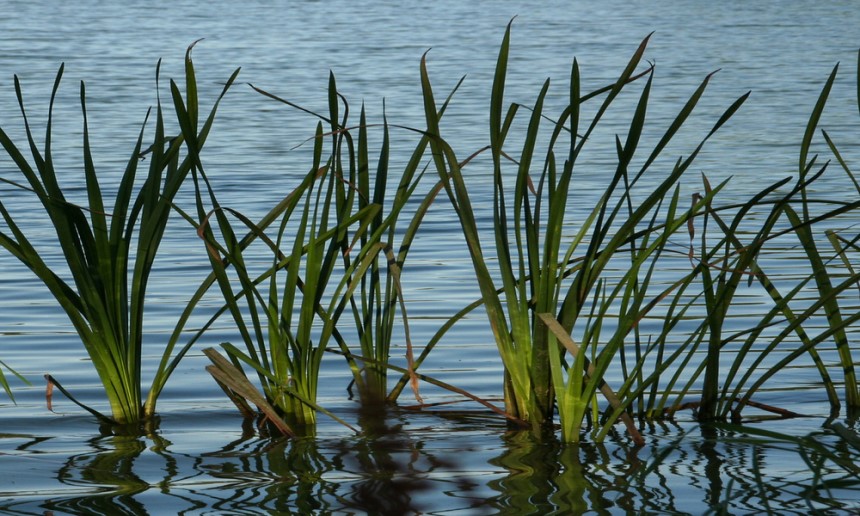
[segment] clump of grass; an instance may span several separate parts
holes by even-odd
[[[206,178],[202,163],[198,162],[194,171],[199,221],[198,232],[209,248],[210,262],[227,307],[237,326],[244,344],[244,350],[230,343],[222,345],[236,367],[233,373],[237,382],[245,383],[242,363],[257,373],[266,401],[291,430],[312,432],[316,422],[318,378],[321,360],[333,338],[345,347],[343,339],[336,332],[335,323],[384,246],[366,242],[384,230],[377,218],[381,207],[368,199],[358,201],[368,177],[358,178],[358,162],[345,167],[342,158],[342,147],[353,144],[338,113],[339,100],[333,75],[330,86],[330,117],[324,117],[333,127],[329,134],[324,133],[322,122],[318,122],[315,136],[312,163],[302,182],[293,190],[258,223],[253,223],[237,211],[221,206]],[[260,274],[255,273],[247,256],[249,245],[258,242],[270,256],[270,265]],[[232,217],[246,227],[248,232],[242,239],[237,236]],[[264,231],[278,220],[276,236],[270,239]],[[353,250],[363,239],[366,244],[361,251]],[[368,236],[375,221],[377,234]],[[228,268],[236,276],[237,285],[228,273]],[[331,145],[326,152],[325,146],[329,136]],[[349,256],[357,253],[357,261]]]
[[[230,312],[246,345],[244,351],[231,344],[222,345],[234,364],[223,364],[210,349],[206,352],[215,363],[208,368],[247,417],[255,413],[244,401],[249,400],[285,434],[294,434],[299,429],[311,430],[315,422],[315,411],[324,410],[316,404],[316,384],[323,351],[336,351],[345,357],[363,405],[377,405],[395,400],[401,390],[388,391],[387,370],[405,371],[389,363],[391,345],[395,337],[395,322],[399,317],[407,350],[406,373],[418,397],[418,376],[414,373],[405,302],[400,278],[406,258],[425,213],[442,187],[437,183],[414,208],[404,232],[397,225],[424,174],[421,163],[429,138],[412,129],[396,127],[419,135],[419,140],[399,178],[390,200],[389,179],[391,174],[389,122],[383,115],[383,138],[374,173],[370,169],[367,116],[362,105],[358,127],[349,125],[349,105],[338,91],[333,73],[329,83],[329,114],[321,115],[254,86],[261,94],[317,118],[318,127],[313,141],[313,162],[302,183],[255,225],[238,212],[220,205],[201,166],[195,173],[198,196],[199,233],[209,245],[212,267],[226,302],[224,310]],[[270,266],[256,276],[246,258],[248,248],[255,240],[273,257]],[[264,395],[260,398],[246,379],[242,364],[257,372]],[[247,227],[247,234],[239,240],[232,219]],[[281,218],[276,238],[267,237],[267,228]],[[343,318],[351,315],[354,332]],[[217,221],[219,240],[210,221]],[[291,245],[291,252],[280,250]]]
[[[167,138],[160,99],[152,144],[144,149],[142,128],[111,208],[105,203],[91,154],[83,83],[80,94],[84,121],[83,162],[88,204],[80,207],[66,200],[51,157],[51,119],[63,67],[56,76],[43,151],[34,142],[17,76],[15,86],[25,125],[31,160],[0,129],[0,142],[25,179],[0,179],[35,196],[53,224],[71,282],[51,268],[1,201],[0,244],[38,276],[69,316],[95,366],[112,409],[109,416],[79,402],[51,375],[48,382],[104,422],[128,424],[152,418],[159,393],[178,362],[218,317],[229,311],[242,342],[221,344],[227,358],[209,347],[210,373],[246,416],[261,413],[283,434],[312,431],[321,407],[316,403],[320,368],[326,351],[342,353],[364,403],[373,405],[396,400],[406,383],[424,379],[457,392],[463,392],[414,371],[456,321],[483,305],[504,367],[505,416],[542,434],[560,422],[562,441],[578,442],[587,423],[600,442],[620,418],[637,444],[643,443],[632,417],[658,418],[686,405],[691,395],[700,421],[736,419],[768,380],[800,357],[808,357],[819,372],[834,411],[842,402],[823,350],[836,352],[849,408],[860,407],[853,352],[849,338],[860,313],[844,298],[860,284],[855,255],[860,235],[829,229],[821,239],[821,225],[860,208],[860,202],[815,199],[810,187],[829,167],[809,151],[838,69],[830,75],[813,110],[801,143],[798,176],[775,181],[740,205],[720,206],[717,201],[728,180],[713,187],[703,174],[702,189],[685,208],[679,184],[709,139],[743,106],[748,94],[733,101],[687,155],[659,171],[665,151],[692,115],[713,76],[706,76],[650,148],[644,146],[655,67],[640,70],[649,38],[643,40],[614,84],[583,94],[579,66],[573,59],[565,106],[556,115],[547,114],[550,83],[547,79],[532,105],[505,104],[511,26],[502,40],[489,102],[489,144],[462,161],[440,131],[440,120],[459,84],[438,108],[424,57],[420,69],[426,125],[424,132],[390,125],[383,113],[382,142],[375,165],[371,164],[367,117],[363,105],[357,126],[351,126],[349,106],[330,75],[327,114],[318,114],[255,87],[259,93],[315,117],[312,158],[298,184],[258,222],[220,203],[205,172],[201,153],[220,101],[239,73],[232,74],[206,120],[200,123],[195,73],[188,48],[184,97],[171,80],[171,94],[181,134]],[[479,285],[480,299],[453,315],[413,361],[401,274],[426,212],[443,189],[459,220]],[[212,273],[193,294],[163,352],[145,403],[142,398],[140,368],[145,293],[156,253],[174,207],[195,227],[207,250]],[[602,194],[583,203],[575,189],[584,149],[599,145],[598,127],[619,98],[641,85],[624,137],[614,137],[614,162]],[[773,242],[794,237],[810,272],[792,287],[779,286],[759,258]],[[467,185],[464,171],[481,152],[491,155],[493,226],[490,236],[481,234],[473,206],[481,202]],[[762,288],[773,303],[753,326],[729,332],[727,323],[743,284]],[[191,312],[207,290],[217,282],[225,304],[178,352],[173,353]],[[390,135],[392,127],[413,132],[419,140],[395,184]],[[401,221],[427,167],[434,167],[439,178],[415,206],[404,231]],[[196,218],[173,206],[173,198],[190,173],[194,183]],[[400,318],[407,351],[406,369],[388,362]],[[860,195],[860,184],[828,134],[822,132],[828,146]],[[665,264],[688,260],[691,266],[668,280],[656,278]],[[752,233],[742,231],[751,212],[770,208]],[[685,231],[691,243],[686,253],[672,246]],[[643,320],[661,318],[656,332],[645,334]],[[388,392],[388,370],[402,372],[401,380]],[[138,166],[142,157],[150,161],[146,178],[140,182]],[[583,117],[592,102],[599,102],[590,120]],[[0,369],[0,384],[11,397],[8,381]],[[257,377],[262,393],[248,380],[248,373]],[[778,349],[782,357],[764,365]]]
[[[336,220],[334,196],[341,183],[328,167],[319,163],[321,145],[317,145],[314,166],[303,182],[285,200],[286,206],[274,241],[262,234],[262,225],[255,225],[237,213],[221,207],[210,190],[212,210],[202,214],[199,231],[210,250],[210,260],[222,293],[243,340],[245,350],[226,342],[223,347],[239,369],[245,364],[257,373],[267,402],[274,406],[289,427],[312,428],[316,421],[316,395],[320,363],[333,334],[332,307],[327,301],[332,294],[328,290],[339,248],[337,237],[352,223],[366,225],[374,210],[372,206],[348,221]],[[237,216],[272,252],[271,268],[257,278],[249,269],[246,254],[247,245],[242,245],[227,216],[228,212]],[[217,242],[210,219],[215,219],[224,243]],[[228,265],[238,278],[238,290],[228,274]],[[282,243],[291,243],[287,252],[281,252]],[[198,202],[202,207],[202,196],[198,187]],[[260,283],[268,286],[262,291]]]
[[[709,201],[699,221],[701,244],[698,254],[691,246],[690,255],[697,284],[701,289],[702,302],[700,323],[677,348],[673,356],[682,353],[687,356],[658,396],[654,389],[647,404],[660,412],[670,397],[676,397],[673,406],[681,406],[683,398],[692,394],[694,384],[701,382],[701,398],[695,405],[699,420],[739,421],[743,407],[755,403],[752,398],[776,375],[801,358],[808,358],[819,374],[832,409],[837,414],[841,405],[836,383],[822,354],[831,346],[836,353],[845,388],[843,399],[849,407],[856,407],[858,392],[849,335],[850,328],[860,317],[856,307],[846,309],[846,293],[860,286],[860,279],[847,255],[856,237],[847,238],[832,230],[820,231],[821,226],[860,207],[860,202],[815,198],[810,195],[811,187],[827,170],[828,163],[818,164],[817,156],[809,157],[809,148],[837,73],[835,68],[827,81],[811,114],[800,148],[800,168],[794,183],[789,176],[770,185],[741,205],[716,207]],[[736,296],[744,287],[758,285],[772,303],[753,325],[729,332],[726,323],[737,311]],[[769,250],[785,255],[791,252],[787,242],[792,239],[809,266],[803,270],[797,260],[797,274],[804,274],[797,282],[787,287],[769,272],[769,264],[759,258]],[[743,236],[742,227],[751,211],[771,208],[747,238]],[[697,363],[689,360],[701,347],[705,348],[704,359]],[[823,250],[829,238],[835,252],[828,256]],[[690,224],[691,243],[696,233]],[[840,261],[846,266],[840,272]],[[681,385],[674,396],[675,385]]]
[[[404,232],[400,219],[425,172],[421,167],[428,140],[422,136],[400,176],[393,197],[389,199],[389,183],[391,179],[390,146],[390,127],[385,116],[383,123],[383,138],[374,174],[371,174],[368,156],[368,126],[363,105],[358,130],[357,149],[351,142],[351,133],[344,118],[340,128],[346,145],[340,147],[348,158],[350,178],[356,178],[357,209],[372,203],[380,208],[358,241],[355,257],[346,248],[342,254],[344,270],[356,270],[357,287],[349,299],[348,307],[355,327],[358,344],[357,350],[345,340],[341,342],[341,350],[347,359],[362,402],[367,405],[375,405],[393,400],[389,394],[388,376],[391,347],[398,334],[406,344],[408,368],[417,396],[417,379],[412,372],[413,359],[405,297],[400,279],[405,267],[406,259],[424,216],[440,189],[438,184],[427,193],[416,208]],[[399,310],[401,333],[395,333]],[[337,322],[343,314],[342,309],[334,316]],[[398,233],[403,233],[398,242]]]
[[[368,124],[365,106],[361,107],[358,126],[350,126],[348,102],[337,90],[333,74],[329,84],[329,115],[318,114],[259,88],[254,89],[272,99],[311,115],[329,127],[333,158],[330,162],[335,174],[350,186],[349,196],[338,203],[361,210],[375,204],[378,208],[365,230],[348,239],[340,239],[342,271],[352,271],[354,288],[346,303],[341,303],[332,316],[336,325],[346,313],[350,315],[356,329],[354,335],[341,325],[336,333],[340,352],[345,356],[353,376],[353,382],[363,403],[372,405],[395,400],[400,390],[388,392],[388,375],[391,344],[398,334],[406,341],[408,368],[412,369],[412,352],[405,301],[400,279],[408,254],[425,214],[434,201],[441,187],[438,183],[427,192],[415,208],[404,231],[401,220],[424,175],[422,163],[429,139],[413,129],[390,125],[383,111],[382,140],[375,163],[370,160],[369,131],[375,128]],[[392,128],[417,135],[421,137],[400,173],[396,179],[390,148]],[[440,110],[440,117],[457,88],[455,87]],[[399,310],[402,334],[395,326]],[[416,376],[408,374],[417,393]],[[398,180],[394,189],[390,192],[393,178]],[[352,335],[359,344],[354,345]]]
[[[61,65],[56,77],[51,98],[43,150],[39,150],[25,110],[21,86],[16,75],[15,88],[25,127],[30,158],[0,129],[0,143],[24,178],[2,178],[5,183],[32,193],[53,226],[57,239],[47,245],[62,249],[64,263],[68,268],[71,282],[48,263],[28,236],[18,225],[16,216],[0,201],[0,212],[6,224],[5,231],[0,232],[0,245],[31,270],[48,289],[68,316],[95,367],[110,405],[110,416],[78,402],[53,376],[48,376],[49,382],[102,421],[113,424],[128,425],[149,419],[154,415],[156,401],[168,377],[188,348],[172,356],[185,315],[181,319],[156,371],[145,404],[142,395],[141,363],[146,292],[155,258],[172,210],[172,201],[192,166],[189,156],[182,157],[183,139],[191,135],[168,137],[165,133],[165,119],[159,99],[155,111],[155,130],[149,146],[144,148],[144,127],[140,132],[120,181],[112,207],[103,194],[91,152],[84,83],[79,87],[83,120],[83,173],[86,182],[87,206],[80,206],[67,201],[55,169],[51,151],[53,105],[64,73]],[[174,81],[169,82],[177,112],[190,113],[196,120],[198,108],[196,80],[189,47],[185,59],[185,98]],[[237,69],[227,82],[204,124],[193,136],[198,146],[206,140],[219,102],[238,74]],[[140,164],[145,157],[149,165],[142,182],[138,181]]]
[[[669,237],[681,229],[705,204],[703,199],[688,211],[680,214],[677,183],[706,142],[746,100],[745,94],[730,106],[688,158],[679,159],[672,170],[655,181],[650,179],[650,168],[692,112],[711,76],[696,90],[638,169],[631,170],[645,124],[653,67],[635,76],[648,40],[643,41],[614,85],[588,94],[581,94],[578,63],[573,61],[568,104],[550,124],[550,135],[542,163],[538,161],[539,175],[534,174],[537,145],[545,117],[543,107],[550,83],[546,81],[532,109],[517,158],[505,145],[520,106],[513,104],[504,110],[504,90],[510,35],[509,25],[500,50],[490,105],[490,145],[494,184],[494,257],[485,251],[459,159],[440,134],[433,94],[425,64],[421,64],[426,116],[435,165],[464,232],[490,323],[505,369],[504,392],[507,411],[541,429],[551,424],[557,404],[564,440],[575,441],[580,438],[579,428],[598,388],[606,390],[603,373],[638,321],[652,308],[647,289],[658,256]],[[565,216],[571,208],[571,187],[577,160],[607,110],[631,81],[647,76],[625,143],[616,138],[617,167],[606,189],[588,215],[578,221],[574,236],[565,235]],[[611,260],[629,251],[631,255],[630,269],[612,288],[605,276]],[[607,341],[599,336],[609,306],[623,305],[615,334]],[[607,94],[591,122],[581,123],[581,104],[602,94]],[[569,336],[577,324],[585,326],[585,340],[581,350],[571,346],[560,348],[558,339],[572,344]],[[633,187],[643,187],[647,180],[655,183],[635,207],[632,200]],[[486,264],[497,259],[501,287]],[[658,225],[657,216],[668,203],[667,221]],[[568,144],[562,159],[555,153],[566,137]],[[668,295],[676,285],[656,296],[657,301]],[[615,399],[619,414],[624,413],[624,406]],[[574,362],[564,361],[565,348]],[[651,264],[642,280],[639,273]],[[589,366],[588,354],[595,358]]]
[[[828,168],[808,152],[837,70],[831,74],[810,117],[801,146],[799,175],[792,186],[790,178],[778,180],[740,205],[721,206],[716,202],[729,180],[713,187],[703,175],[704,194],[695,194],[689,208],[681,208],[679,182],[705,144],[747,100],[747,93],[730,105],[687,158],[679,158],[672,169],[646,184],[655,173],[655,162],[695,108],[712,76],[705,78],[652,149],[643,150],[639,144],[645,128],[653,69],[634,75],[647,43],[646,38],[615,85],[583,96],[576,60],[571,73],[570,102],[555,119],[542,112],[550,81],[545,83],[532,108],[517,155],[505,144],[509,134],[516,134],[518,104],[502,109],[510,32],[509,26],[500,51],[490,106],[490,145],[494,184],[493,246],[483,242],[472,207],[474,202],[462,172],[465,165],[439,133],[427,67],[422,63],[426,115],[436,167],[461,223],[481,290],[481,299],[462,310],[440,329],[417,362],[459,318],[483,304],[505,367],[504,392],[508,412],[531,422],[534,429],[547,428],[557,412],[564,441],[578,441],[586,418],[595,425],[595,440],[602,440],[618,418],[624,420],[635,441],[641,442],[630,416],[660,418],[682,407],[694,406],[699,420],[740,420],[740,411],[748,404],[790,416],[791,412],[752,401],[752,397],[773,376],[800,357],[808,357],[819,372],[833,408],[838,411],[841,400],[821,350],[833,344],[844,379],[846,404],[856,407],[857,387],[848,330],[860,317],[845,301],[845,294],[860,284],[849,253],[857,248],[858,237],[827,231],[834,254],[824,255],[818,227],[859,207],[858,201],[821,200],[809,195],[811,186]],[[616,136],[617,166],[604,192],[577,222],[573,234],[562,235],[566,215],[574,205],[574,169],[584,145],[595,145],[593,130],[627,84],[647,75],[624,142]],[[809,275],[786,291],[771,278],[758,258],[772,243],[793,234],[809,263]],[[745,283],[758,283],[774,303],[755,325],[729,333],[725,328],[738,289]],[[656,271],[673,270],[681,254],[672,240],[686,230],[691,243],[687,257],[693,267],[669,279],[654,280]],[[605,98],[590,123],[580,124],[581,105],[604,92]],[[771,208],[747,241],[741,236],[749,224],[748,214],[763,207]],[[544,162],[535,167],[537,143],[545,125],[550,129]],[[860,193],[860,186],[826,132],[823,137]],[[639,325],[645,318],[663,320],[656,332],[646,335]],[[615,391],[605,382],[608,372],[621,373],[622,382]],[[564,136],[570,139],[564,161],[556,158]],[[816,293],[814,302],[806,302],[809,287]],[[767,363],[777,348],[785,354]],[[787,350],[792,335],[800,344]],[[721,366],[730,347],[729,367]],[[499,271],[491,270],[487,263],[498,262]],[[848,274],[833,270],[841,262]],[[784,327],[774,335],[768,333],[781,323]],[[608,403],[598,404],[598,390]]]

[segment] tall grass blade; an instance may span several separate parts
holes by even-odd
[[[54,226],[57,244],[62,249],[64,262],[69,271],[69,279],[61,277],[45,261],[16,222],[15,217],[0,202],[0,210],[8,231],[0,235],[0,244],[35,273],[62,307],[76,330],[99,376],[111,409],[110,417],[88,407],[102,419],[119,424],[133,424],[151,417],[155,409],[155,400],[171,371],[164,360],[156,372],[146,405],[142,401],[141,369],[144,303],[150,273],[172,209],[172,201],[192,164],[179,156],[182,138],[167,139],[164,135],[164,120],[160,100],[155,110],[156,126],[152,145],[143,151],[144,128],[140,133],[120,181],[112,207],[107,206],[92,155],[84,84],[79,88],[83,122],[83,169],[87,195],[87,207],[77,206],[66,201],[55,170],[51,153],[53,108],[63,73],[62,65],[55,80],[50,103],[43,151],[39,152],[27,118],[20,82],[15,78],[15,88],[24,123],[32,165],[6,134],[0,130],[0,143],[26,180],[25,189],[34,195]],[[138,190],[138,164],[143,156],[149,157],[149,172]],[[186,58],[189,85],[194,81],[189,48]],[[188,103],[196,105],[196,88],[189,88]],[[208,126],[196,139],[202,146]],[[18,181],[4,180],[7,184],[18,185]],[[165,357],[171,353],[172,345],[165,352]],[[155,73],[158,80],[160,62]],[[214,107],[208,122],[214,118]]]

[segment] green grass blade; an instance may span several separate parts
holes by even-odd
[[[799,157],[799,170],[802,174],[807,168],[807,162],[809,149],[814,135],[822,114],[834,82],[838,71],[838,64],[833,69],[824,86],[815,105],[808,121],[806,129],[802,140]]]

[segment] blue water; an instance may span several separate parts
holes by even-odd
[[[444,120],[443,131],[462,159],[486,144],[486,113],[497,50],[506,25],[515,15],[506,100],[530,105],[546,77],[553,78],[549,105],[564,103],[573,56],[579,61],[585,91],[612,83],[642,39],[653,31],[645,58],[657,65],[644,145],[655,140],[706,75],[717,70],[694,116],[666,153],[668,162],[689,153],[719,115],[739,96],[752,89],[750,100],[708,144],[685,181],[685,190],[701,190],[700,171],[714,183],[732,176],[725,200],[744,199],[768,182],[797,173],[798,149],[807,118],[832,67],[842,63],[822,123],[847,158],[860,156],[856,84],[860,13],[852,1],[676,2],[416,2],[163,2],[130,4],[94,1],[69,3],[6,0],[0,22],[0,125],[17,143],[24,140],[12,75],[20,79],[32,126],[41,142],[51,87],[61,62],[66,66],[54,117],[55,157],[73,199],[83,199],[80,148],[79,81],[85,81],[90,129],[97,165],[106,189],[116,185],[148,108],[156,103],[155,65],[162,58],[159,93],[169,105],[168,79],[181,79],[185,48],[201,37],[193,52],[203,102],[210,103],[235,68],[242,67],[238,82],[224,100],[206,151],[210,174],[223,202],[256,219],[287,193],[307,170],[309,145],[290,150],[313,135],[315,120],[253,92],[246,82],[319,112],[326,112],[328,75],[333,72],[356,117],[363,102],[371,122],[380,122],[384,103],[389,122],[417,128],[424,126],[418,63],[424,54],[438,98],[466,76]],[[242,435],[239,417],[202,368],[207,362],[198,350],[236,337],[225,320],[189,355],[172,378],[160,402],[165,447],[149,438],[130,439],[141,451],[133,469],[141,477],[140,490],[113,501],[129,513],[174,511],[176,499],[196,500],[178,510],[243,512],[243,502],[275,510],[278,499],[299,508],[304,478],[286,482],[274,456],[321,455],[319,473],[333,492],[311,493],[330,509],[361,506],[359,502],[337,506],[337,493],[358,493],[373,479],[372,466],[337,467],[342,457],[371,444],[350,437],[340,426],[322,423],[317,450],[268,451],[266,441]],[[51,372],[83,399],[98,405],[101,394],[94,373],[66,318],[34,277],[5,252],[0,257],[0,359],[35,383],[30,388],[12,379],[18,405],[0,399],[0,471],[21,471],[17,482],[0,481],[0,503],[12,512],[86,512],[71,502],[103,489],[110,494],[110,481],[91,472],[125,445],[99,436],[95,424],[70,403],[56,399],[55,414],[45,410],[41,374]],[[410,488],[412,511],[459,510],[493,499],[481,512],[518,512],[510,493],[530,484],[555,507],[604,506],[551,479],[519,480],[507,458],[518,446],[502,439],[504,425],[493,420],[470,424],[399,414],[390,418],[409,432],[392,446],[401,478],[422,480]],[[451,212],[440,203],[429,214],[404,276],[414,341],[424,343],[452,312],[478,296],[468,257]],[[154,367],[178,312],[206,272],[205,249],[178,219],[167,235],[151,290],[147,371]],[[500,397],[501,368],[482,312],[476,311],[442,342],[421,370],[489,399]],[[665,479],[611,498],[616,512],[629,497],[633,507],[650,507],[649,495],[681,512],[699,513],[713,498],[714,483],[687,481],[704,470],[703,462],[678,460],[689,472],[663,472]],[[587,157],[575,194],[585,201],[605,186],[605,165],[614,159],[613,132],[625,133],[625,115],[636,99],[631,95],[609,117],[603,145]],[[337,357],[325,364],[320,401],[355,421],[355,404],[344,395],[348,379]],[[622,477],[623,443],[607,449],[575,452],[611,455],[589,469],[595,492]],[[829,411],[819,390],[768,397],[802,413],[825,416]],[[828,197],[851,191],[835,167],[817,186]],[[468,171],[477,196],[490,188],[488,169],[479,161]],[[9,209],[27,209],[28,196],[3,184],[0,194]],[[651,433],[646,456],[679,434],[670,429]],[[413,140],[408,130],[395,133],[401,166]],[[51,229],[35,214],[26,223],[32,234],[49,235]],[[452,395],[426,385],[422,393],[429,402],[452,399]],[[815,382],[816,372],[802,368],[790,382]],[[0,157],[0,177],[14,178],[15,171],[6,157]],[[796,432],[813,431],[821,422],[815,418],[796,424]],[[217,469],[244,471],[245,478],[224,479]],[[245,459],[228,450],[236,441],[253,458]],[[830,156],[820,137],[812,150]],[[761,293],[750,291],[745,298],[753,307]],[[384,463],[386,454],[376,449],[368,455]],[[732,467],[725,476],[750,480]],[[61,255],[47,244],[44,252],[56,259]],[[757,508],[759,502],[746,500],[738,506]],[[179,199],[191,208],[188,190]],[[160,493],[157,483],[173,486]]]

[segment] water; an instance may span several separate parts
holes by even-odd
[[[61,61],[66,67],[55,115],[55,156],[67,185],[81,185],[78,81],[86,80],[89,120],[97,164],[107,189],[115,185],[148,108],[155,103],[155,64],[161,57],[161,99],[169,100],[168,78],[181,78],[185,47],[202,36],[193,53],[203,99],[212,100],[234,68],[241,66],[241,80],[323,113],[330,69],[356,116],[363,101],[373,122],[381,121],[382,99],[390,122],[423,127],[418,64],[424,52],[438,97],[466,76],[442,127],[463,158],[484,145],[487,105],[498,46],[505,26],[515,14],[507,100],[531,104],[545,77],[553,77],[549,105],[563,103],[572,57],[577,56],[586,91],[612,82],[642,39],[654,30],[646,57],[657,65],[646,143],[653,142],[707,74],[719,68],[692,119],[666,155],[687,154],[732,100],[752,89],[750,100],[708,145],[684,183],[690,191],[700,190],[699,170],[714,183],[733,176],[726,199],[744,199],[767,182],[797,173],[797,152],[807,118],[833,65],[842,62],[822,123],[847,158],[858,156],[855,73],[860,15],[853,2],[724,2],[718,7],[690,1],[659,5],[648,2],[494,2],[492,6],[461,2],[401,2],[383,7],[355,2],[180,2],[127,5],[94,1],[62,4],[7,0],[0,29],[0,125],[17,143],[24,140],[11,77],[19,75],[32,124],[41,142],[51,85]],[[634,453],[621,435],[604,446],[535,445],[505,434],[504,423],[465,403],[463,417],[395,412],[386,416],[379,440],[355,437],[338,425],[322,422],[317,440],[292,444],[262,438],[247,428],[202,368],[207,360],[197,351],[188,356],[169,383],[159,404],[162,421],[158,435],[138,438],[101,437],[94,422],[65,400],[55,400],[55,414],[45,410],[41,375],[50,371],[84,400],[103,408],[95,374],[64,316],[44,289],[6,253],[0,261],[0,358],[36,384],[31,388],[14,381],[17,406],[0,399],[0,470],[17,474],[0,482],[0,506],[9,513],[116,513],[301,511],[348,511],[375,507],[384,512],[512,513],[592,510],[696,513],[727,499],[737,513],[763,510],[769,495],[756,495],[755,462],[778,490],[784,512],[810,512],[800,490],[806,480],[795,449],[773,450],[720,439],[715,443],[683,414],[678,424],[646,429],[647,447]],[[308,145],[286,152],[312,135],[314,120],[238,85],[226,96],[206,151],[215,185],[224,202],[256,219],[291,189],[308,168]],[[477,291],[453,215],[440,204],[429,215],[404,277],[415,342],[425,342],[455,309],[473,300]],[[177,314],[205,272],[204,248],[178,220],[166,237],[152,291],[146,374],[154,367]],[[482,313],[476,312],[450,334],[422,367],[423,372],[486,398],[500,397],[501,368]],[[780,389],[816,380],[814,371],[796,369],[763,398],[768,402],[817,417],[767,427],[799,436],[816,430],[829,411],[819,388],[786,394]],[[335,358],[324,365],[320,402],[353,422],[362,417],[344,393],[348,379]],[[597,152],[573,195],[584,202],[603,186],[605,166],[614,157]],[[628,477],[682,433],[692,431],[657,472],[639,481]],[[477,195],[491,184],[479,159],[469,176]],[[818,184],[823,194],[848,190],[836,170]],[[10,210],[26,206],[26,196],[5,185],[0,191]],[[234,337],[225,321],[202,344],[207,347]],[[426,385],[422,394],[430,401],[451,400],[450,394]],[[50,230],[34,215],[28,230],[47,235]],[[612,119],[613,131],[625,133],[624,119]],[[10,163],[3,157],[0,177],[10,177]],[[409,132],[394,134],[408,151]],[[829,155],[819,138],[812,151]],[[190,208],[189,191],[179,199]],[[744,299],[755,306],[757,292]]]

